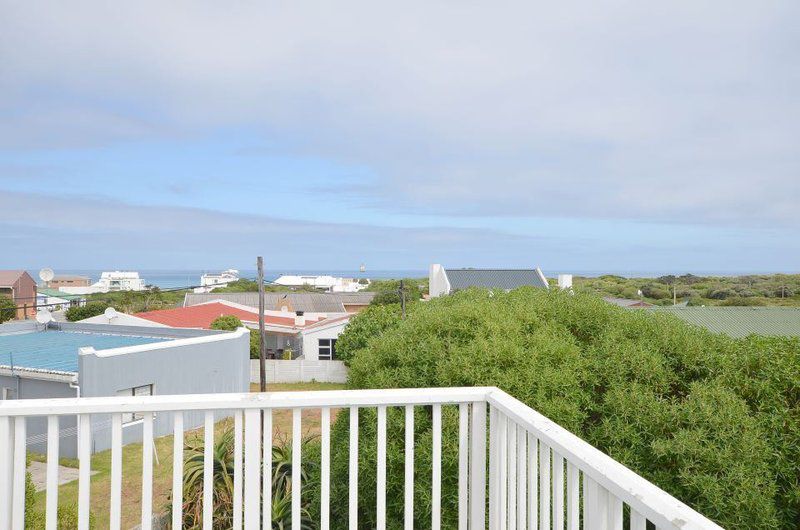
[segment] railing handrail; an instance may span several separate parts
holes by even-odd
[[[8,400],[0,403],[0,417],[87,414],[101,414],[143,412],[192,411],[197,410],[316,408],[325,407],[361,407],[448,404],[466,403],[486,400],[487,395],[497,388],[491,387],[451,387],[447,388],[415,388],[290,392],[245,393],[98,397]]]
[[[672,528],[684,530],[696,529],[709,530],[723,528],[582,439],[500,389],[492,388],[487,395],[487,402],[519,425],[523,427],[575,465],[585,474],[607,489],[618,498],[636,510],[660,528]]]

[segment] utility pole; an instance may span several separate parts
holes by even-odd
[[[676,282],[673,282],[673,306],[677,305],[676,286]]]
[[[401,306],[401,311],[402,319],[405,319],[406,315],[405,302],[404,285],[404,281],[405,280],[401,279],[399,285],[399,291]]]
[[[260,372],[260,392],[266,392],[266,362],[265,325],[264,312],[265,308],[264,291],[263,257],[259,256],[257,258],[258,282],[259,304],[259,350]]]

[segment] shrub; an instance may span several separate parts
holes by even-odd
[[[234,331],[243,325],[240,319],[233,315],[222,315],[213,321],[210,326],[211,329],[216,330]]]
[[[10,298],[5,296],[0,296],[0,323],[13,319],[16,315],[16,305],[14,301]]]
[[[349,387],[356,388],[426,387],[487,385],[498,386],[600,448],[692,506],[729,528],[796,528],[798,501],[796,462],[800,461],[798,424],[797,369],[781,365],[786,373],[779,376],[766,367],[753,373],[745,367],[769,362],[766,347],[755,340],[737,341],[690,326],[671,315],[621,309],[590,295],[576,295],[525,288],[506,293],[469,290],[416,305],[405,320],[381,319],[381,313],[367,312],[352,320],[363,330],[375,328],[381,333],[371,339],[366,332],[351,332]],[[388,414],[387,518],[403,520],[402,410]],[[360,412],[359,456],[360,514],[368,527],[375,510],[372,488],[374,481],[375,412],[367,410]],[[343,411],[332,430],[332,520],[346,521],[348,417]],[[457,443],[455,409],[444,407],[443,492],[454,486],[457,452],[446,445]],[[429,476],[423,471],[416,476],[415,528],[427,525]],[[419,408],[415,412],[415,435],[418,448],[430,446],[430,410]],[[444,526],[456,511],[454,496],[443,497]],[[782,363],[797,363],[797,344],[770,344],[775,353],[792,346],[795,357]],[[421,450],[417,451],[422,471],[429,451]],[[778,378],[768,389],[760,377]],[[765,402],[767,390],[774,401]]]
[[[83,306],[74,306],[66,310],[65,315],[66,319],[71,322],[79,321],[88,318],[102,314],[110,306],[103,302],[90,302]]]
[[[357,350],[364,348],[369,340],[380,336],[384,331],[397,325],[401,319],[400,307],[396,305],[371,305],[350,319],[342,334],[338,338],[336,344],[336,357],[348,364]]]

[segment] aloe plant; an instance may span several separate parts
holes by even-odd
[[[228,429],[215,439],[212,452],[214,464],[213,471],[213,528],[231,528],[233,522],[234,432]],[[204,446],[202,438],[186,441],[183,482],[183,529],[198,529],[202,527],[204,458]],[[272,447],[272,529],[281,530],[292,528],[291,518],[292,446],[284,439]],[[310,530],[315,528],[308,512],[308,501],[304,500],[301,510],[301,526],[299,530]],[[315,464],[303,458],[301,481],[307,480],[307,469]],[[304,438],[302,443],[305,448],[311,438]],[[170,501],[167,511],[172,511]]]

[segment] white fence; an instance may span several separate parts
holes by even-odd
[[[114,432],[111,459],[110,528],[120,529],[123,484],[121,432],[123,413],[142,413],[145,446],[153,443],[153,415],[170,414],[174,425],[173,492],[182,492],[184,437],[183,418],[186,411],[205,411],[203,499],[212,499],[214,411],[234,410],[234,529],[272,528],[270,471],[272,462],[273,410],[292,409],[292,454],[291,507],[292,528],[301,528],[302,409],[321,409],[320,458],[320,530],[330,529],[331,438],[331,408],[349,408],[348,528],[359,528],[359,410],[376,409],[377,444],[375,481],[365,489],[375,496],[377,529],[384,530],[387,524],[387,408],[398,407],[405,411],[403,521],[405,530],[413,529],[415,473],[430,476],[430,528],[440,530],[442,490],[442,408],[457,407],[459,420],[458,469],[457,492],[445,492],[458,500],[458,529],[467,530],[500,530],[549,529],[622,530],[626,505],[631,530],[646,530],[648,520],[659,530],[717,529],[721,528],[649,482],[497,388],[436,388],[420,389],[194,395],[24,400],[6,402],[0,408],[0,529],[24,529],[25,510],[25,428],[28,417],[48,417],[48,433],[56,434],[60,416],[77,415],[79,427],[79,530],[89,529],[91,414],[111,414]],[[58,435],[48,437],[46,508],[47,530],[56,529]],[[152,526],[153,453],[143,451],[141,514],[143,530]],[[427,406],[432,420],[432,436],[426,444],[415,439],[414,408]],[[173,528],[181,527],[183,495],[177,494],[172,501]],[[203,529],[211,529],[213,503],[203,502]],[[416,455],[422,455],[431,468],[415,468]]]
[[[267,383],[293,383],[312,382],[345,383],[347,380],[348,370],[343,361],[330,360],[320,361],[298,359],[294,360],[266,360],[266,377]],[[251,359],[250,372],[250,383],[260,383],[259,359]]]

